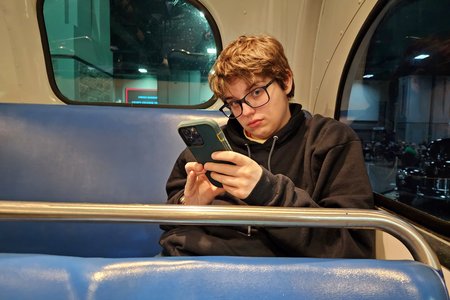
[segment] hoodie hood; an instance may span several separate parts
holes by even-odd
[[[230,119],[225,127],[224,132],[227,138],[233,145],[233,150],[247,155],[248,150],[246,146],[247,145],[252,149],[263,149],[267,148],[270,149],[273,145],[273,137],[277,136],[276,144],[279,145],[283,144],[286,141],[293,135],[294,135],[303,123],[305,119],[305,116],[302,110],[302,105],[295,103],[290,103],[289,106],[291,114],[291,118],[285,126],[277,132],[275,132],[273,136],[268,138],[262,145],[258,143],[250,140],[246,138],[243,132],[243,128],[236,119]]]
[[[223,130],[232,147],[233,150],[242,154],[246,155],[267,168],[272,173],[272,157],[279,147],[282,147],[284,143],[288,143],[292,136],[296,134],[302,125],[305,119],[305,115],[300,104],[290,103],[289,108],[291,113],[291,117],[286,125],[272,136],[270,137],[262,144],[250,140],[245,137],[243,128],[236,119],[230,119],[227,124],[227,126]],[[279,162],[274,162],[279,165]]]

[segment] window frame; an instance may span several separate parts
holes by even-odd
[[[399,201],[387,197],[374,191],[374,196],[375,206],[381,209],[386,210],[401,217],[418,228],[423,233],[425,238],[437,254],[442,265],[448,268],[450,267],[450,256],[448,244],[450,242],[449,229],[449,223],[439,218],[421,211]],[[354,61],[358,59],[358,55],[367,53],[368,44],[371,40],[375,31],[383,19],[392,7],[396,5],[399,1],[379,0],[371,12],[358,33],[351,47],[342,71],[338,87],[334,117],[337,121],[341,119],[341,110],[344,98],[350,96],[345,94],[348,84],[352,82],[348,78],[353,78],[351,72]]]
[[[44,56],[47,75],[50,87],[59,100],[68,105],[91,105],[98,106],[133,107],[143,107],[188,109],[203,109],[212,106],[217,100],[213,95],[206,101],[200,104],[190,105],[150,104],[121,103],[111,102],[94,102],[78,100],[72,100],[66,97],[59,89],[55,79],[55,75],[52,61],[52,57],[58,57],[63,55],[52,55],[50,51],[49,43],[44,16],[44,4],[45,0],[36,0],[36,6],[38,26],[40,33],[43,52]],[[223,49],[222,39],[218,25],[210,12],[199,0],[184,0],[203,13],[212,31],[217,48],[216,59]],[[75,55],[64,55],[64,57],[86,64],[88,66],[93,66],[92,64]],[[101,72],[110,75],[109,73],[96,67]]]

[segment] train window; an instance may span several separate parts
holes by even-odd
[[[70,103],[177,106],[186,106],[205,107],[212,96],[207,80],[208,74],[222,46],[217,26],[208,11],[198,1],[188,0],[77,0],[70,1],[53,0],[40,1],[45,35],[43,39],[48,49],[48,57],[49,73],[54,75],[51,79],[57,92],[65,102]]]
[[[341,91],[340,120],[349,124],[359,135],[363,142],[365,159],[373,188],[378,198],[396,211],[423,225],[437,224],[434,229],[447,237],[450,217],[450,23],[447,18],[450,7],[450,0],[401,0],[399,1],[384,1],[386,5],[380,8],[378,15],[369,26],[357,45],[349,62]]]

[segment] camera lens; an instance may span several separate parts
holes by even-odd
[[[184,136],[188,142],[192,142],[192,134],[190,129],[186,128],[184,128],[182,132]]]
[[[183,137],[183,138],[188,145],[189,146],[196,146],[201,145],[203,144],[203,140],[201,137],[201,136],[195,127],[196,126],[194,126],[190,127],[182,128],[180,131]]]
[[[203,145],[203,140],[200,134],[195,126],[191,126],[193,127],[189,127],[183,128],[181,130],[181,134],[182,134],[185,141],[189,146],[198,146]]]

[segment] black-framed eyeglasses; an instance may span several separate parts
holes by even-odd
[[[232,100],[224,103],[224,104],[219,110],[226,116],[231,119],[238,118],[242,114],[243,110],[242,104],[244,103],[253,108],[257,108],[262,106],[266,104],[270,101],[270,96],[267,89],[275,80],[274,78],[265,85],[261,87],[258,87],[252,90],[248,93],[241,99],[237,100]]]

